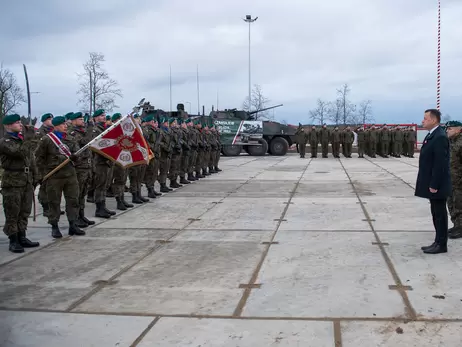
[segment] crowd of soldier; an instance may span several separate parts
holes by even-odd
[[[36,131],[30,126],[22,126],[19,114],[4,116],[3,123],[7,133],[0,141],[0,157],[3,170],[2,185],[3,205],[5,216],[4,232],[9,238],[9,251],[17,253],[24,252],[24,248],[38,247],[40,243],[30,241],[26,236],[28,221],[31,211],[35,188],[39,185],[38,199],[43,209],[43,215],[48,218],[53,239],[63,237],[58,224],[61,215],[66,214],[69,224],[69,235],[85,235],[83,228],[96,223],[85,216],[85,200],[96,205],[95,216],[101,218],[109,218],[117,213],[108,209],[106,205],[107,192],[111,191],[117,202],[117,209],[122,211],[147,202],[184,185],[221,171],[218,166],[221,146],[218,130],[204,118],[175,118],[157,115],[155,110],[149,110],[141,117],[137,114],[132,115],[136,122],[140,124],[144,137],[152,155],[149,164],[141,164],[127,168],[119,166],[102,154],[85,149],[76,155],[77,151],[99,136],[113,123],[122,117],[119,112],[110,117],[102,109],[94,112],[92,119],[86,119],[81,112],[55,117],[49,112],[41,117],[42,126]],[[127,202],[124,197],[128,178],[133,204]],[[69,162],[44,181],[45,176],[69,158]],[[141,191],[142,183],[147,187],[148,199],[142,196]],[[61,211],[61,201],[63,195],[65,200],[65,212]],[[160,185],[160,192],[155,191],[154,184],[157,180]]]
[[[321,147],[322,157],[327,159],[329,144],[331,144],[333,158],[340,158],[340,153],[347,158],[351,158],[352,154],[352,150],[356,132],[358,155],[359,158],[364,158],[365,154],[373,158],[377,155],[387,158],[390,156],[398,157],[405,156],[413,158],[416,144],[417,133],[413,127],[402,127],[398,126],[392,127],[385,125],[381,127],[372,126],[367,128],[358,127],[354,132],[349,125],[342,130],[337,126],[330,130],[324,124],[320,129],[313,125],[309,132],[302,127],[297,130],[296,140],[301,159],[305,157],[307,143],[310,145],[311,154],[311,158],[317,158],[319,144]]]

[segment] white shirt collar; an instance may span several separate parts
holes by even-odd
[[[432,134],[435,130],[435,129],[439,127],[439,125],[436,126],[429,131],[429,134]]]

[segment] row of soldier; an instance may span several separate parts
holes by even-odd
[[[110,188],[117,202],[117,210],[124,210],[146,202],[183,185],[221,171],[218,166],[221,147],[218,130],[210,123],[202,118],[191,119],[159,117],[154,110],[147,111],[142,118],[134,113],[134,120],[140,124],[146,141],[154,158],[147,164],[138,165],[125,169],[99,153],[87,149],[76,155],[77,151],[104,132],[111,124],[122,118],[121,114],[117,113],[108,118],[104,110],[96,110],[91,119],[86,120],[81,112],[55,117],[49,112],[41,117],[42,126],[36,132],[32,127],[22,125],[19,115],[8,115],[2,120],[7,133],[0,141],[0,156],[3,169],[2,190],[5,219],[4,232],[10,238],[9,251],[17,253],[24,252],[24,248],[38,247],[40,243],[31,241],[26,237],[27,223],[31,212],[35,187],[40,185],[38,199],[43,209],[43,215],[48,218],[53,239],[63,237],[58,224],[61,215],[65,213],[69,223],[69,235],[85,235],[83,228],[96,223],[85,216],[85,199],[96,204],[95,217],[109,218],[117,213],[108,209],[106,205],[106,194]],[[132,200],[132,205],[123,198],[128,177]],[[69,158],[70,162],[45,180],[45,176]],[[147,187],[148,199],[141,195],[142,183]],[[61,211],[61,201],[63,195],[65,200],[65,212]],[[160,185],[160,193],[154,189],[154,184],[157,180]],[[167,177],[171,183],[167,187]]]
[[[301,158],[305,158],[306,146],[309,143],[311,152],[311,158],[317,158],[318,146],[320,144],[323,158],[327,158],[329,144],[331,144],[333,157],[340,158],[340,151],[347,158],[351,158],[353,145],[356,135],[358,150],[358,157],[363,159],[365,154],[375,159],[377,154],[386,158],[390,156],[399,157],[403,155],[413,159],[417,135],[414,127],[402,127],[400,126],[390,127],[385,124],[381,127],[372,126],[365,129],[363,126],[359,127],[354,131],[348,126],[342,130],[337,126],[329,130],[325,124],[320,130],[313,125],[310,131],[306,131],[301,125],[297,131],[296,138],[298,149]]]

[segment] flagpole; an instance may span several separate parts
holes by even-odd
[[[171,64],[170,66],[170,77],[169,81],[170,91],[170,111],[172,111],[172,77]]]
[[[200,115],[200,101],[199,84],[199,70],[198,65],[197,63],[196,70],[197,87],[197,103],[198,111],[198,115]]]

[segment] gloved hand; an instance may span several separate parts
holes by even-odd
[[[71,154],[69,158],[70,160],[74,162],[78,159],[78,155],[74,154]]]

